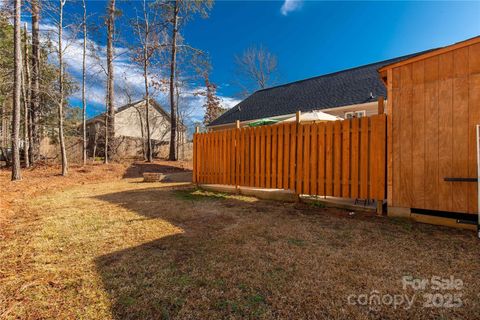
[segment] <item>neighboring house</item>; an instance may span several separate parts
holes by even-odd
[[[426,51],[336,72],[257,91],[209,124],[209,128],[215,130],[233,127],[238,119],[242,126],[254,121],[267,118],[281,121],[293,117],[298,110],[302,113],[321,110],[326,113],[343,118],[359,117],[372,115],[377,113],[377,101],[379,96],[386,98],[387,92],[385,85],[379,76],[377,70],[387,65],[405,60],[430,51]]]
[[[117,109],[115,115],[115,132],[117,153],[124,157],[139,157],[143,155],[147,136],[146,133],[146,99],[128,104]],[[154,156],[158,157],[162,157],[167,155],[170,138],[170,116],[155,100],[151,99],[149,105],[149,109],[150,129]],[[105,112],[87,121],[88,149],[91,156],[102,155],[105,131]],[[185,144],[186,140],[186,127],[180,123],[178,134],[178,142],[179,146]]]

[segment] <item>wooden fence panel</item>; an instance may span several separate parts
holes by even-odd
[[[302,194],[383,200],[386,196],[386,128],[387,118],[384,114],[358,119],[321,123],[285,123],[269,126],[235,129],[205,133],[197,133],[194,137],[194,169],[193,182],[269,188],[293,189],[297,194]]]

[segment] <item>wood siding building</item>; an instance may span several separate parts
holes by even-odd
[[[445,178],[477,178],[477,158],[476,125],[480,123],[480,36],[468,40],[383,67],[379,71],[386,84],[389,99],[387,104],[388,124],[387,190],[388,204],[393,213],[413,214],[416,209],[420,209],[473,214],[477,214],[477,182],[449,181]]]

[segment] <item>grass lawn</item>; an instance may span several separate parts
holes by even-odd
[[[350,215],[345,211],[304,204],[290,204],[200,191],[178,183],[139,183],[138,179],[112,179],[108,181],[76,185],[44,192],[25,199],[7,223],[0,244],[0,318],[11,319],[79,319],[224,319],[255,318],[266,319],[335,318],[348,319],[477,318],[480,313],[480,245],[473,232],[419,224],[361,214]],[[460,290],[432,290],[429,285],[424,290],[402,289],[402,276],[411,276],[417,279],[429,279],[433,276],[462,279]],[[374,290],[381,296],[407,295],[415,300],[409,310],[404,305],[364,305],[355,300],[363,294],[371,295]],[[461,294],[462,307],[424,307],[425,296],[429,294]]]

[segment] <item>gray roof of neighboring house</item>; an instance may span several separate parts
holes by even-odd
[[[378,96],[386,96],[386,89],[376,70],[391,63],[398,62],[432,50],[425,51],[379,62],[319,76],[257,91],[213,121],[208,125],[213,126],[232,123],[236,120],[245,121],[289,114],[299,111],[305,112],[364,103],[376,101]]]

